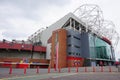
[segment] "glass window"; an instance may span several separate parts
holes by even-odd
[[[95,36],[91,34],[89,34],[89,43],[90,53],[90,57],[93,58],[107,59],[110,59],[112,55],[111,54],[111,46],[106,42],[102,40],[96,36]]]

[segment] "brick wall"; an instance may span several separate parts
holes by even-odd
[[[51,67],[55,67],[53,66],[57,63],[54,62],[56,62],[55,55],[56,57],[56,52],[55,48],[56,44],[55,39],[56,41],[56,33],[58,37],[58,44],[59,42],[58,49],[58,67],[67,67],[67,63],[66,54],[67,56],[66,49],[67,51],[66,47],[67,49],[66,44],[67,39],[66,41],[67,31],[64,29],[59,29],[55,31],[54,31],[52,35],[52,41],[51,54]]]

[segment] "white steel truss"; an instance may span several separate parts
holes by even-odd
[[[104,20],[103,14],[102,11],[98,5],[92,4],[85,4],[79,7],[73,12],[81,21],[85,23],[86,26],[85,27],[92,32],[100,36],[101,38],[101,36],[105,37],[111,41],[114,47],[116,47],[119,41],[119,37],[120,38],[116,30],[115,31],[115,26],[113,22],[112,21]]]

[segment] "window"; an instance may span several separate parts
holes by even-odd
[[[111,59],[110,58],[112,55],[111,50],[111,46],[107,43],[94,35],[91,35],[90,33],[89,38],[89,43],[90,47],[89,45],[90,51],[90,57],[93,58],[107,59]]]
[[[70,55],[71,55],[71,52],[67,53]]]
[[[78,53],[75,54],[78,55]]]
[[[75,48],[80,48],[80,46],[74,45]]]
[[[79,40],[81,39],[75,36],[73,36],[75,39]]]
[[[70,45],[72,44],[68,44],[68,47],[72,46]]]
[[[71,35],[66,36],[69,37],[71,37]]]

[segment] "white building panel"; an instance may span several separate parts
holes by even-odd
[[[51,51],[51,43],[49,43],[48,45],[47,43],[47,47],[46,54],[47,52],[46,57],[46,59],[50,59],[51,57],[51,53],[50,55]]]
[[[43,46],[46,46],[47,45],[47,41],[51,36],[53,31],[58,29],[62,28],[63,25],[71,18],[72,18],[81,23],[83,22],[79,21],[81,20],[77,18],[73,13],[70,13],[66,15],[62,18],[50,26],[42,32],[41,37],[41,41]]]

